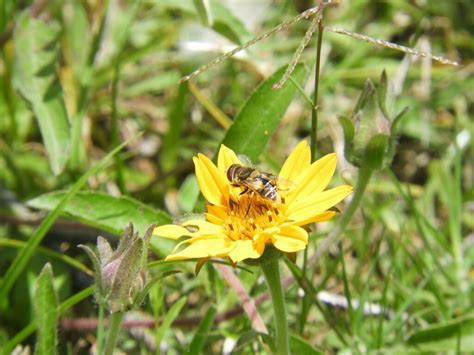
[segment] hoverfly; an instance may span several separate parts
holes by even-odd
[[[252,167],[246,166],[239,164],[232,164],[227,170],[226,175],[231,184],[236,187],[242,187],[244,190],[240,193],[243,194],[249,191],[253,192],[264,198],[281,204],[282,200],[279,191],[278,182],[280,179],[279,177],[270,173],[260,171]]]

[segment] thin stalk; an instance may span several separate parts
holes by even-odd
[[[275,327],[276,332],[275,339],[276,353],[280,355],[286,355],[290,354],[289,347],[289,340],[286,310],[279,268],[279,260],[276,258],[270,258],[261,264],[261,267],[267,282],[270,292],[274,311]]]
[[[467,290],[466,274],[463,265],[464,265],[463,256],[463,243],[461,229],[462,224],[461,219],[462,194],[461,190],[462,186],[462,171],[461,152],[457,140],[457,136],[455,136],[454,143],[453,175],[452,174],[451,184],[448,184],[448,190],[451,195],[448,201],[449,211],[449,216],[448,223],[450,234],[455,271],[459,289],[461,295],[466,294]],[[457,122],[455,122],[455,133],[458,132],[457,126]]]
[[[105,309],[104,305],[100,304],[99,303],[98,321],[96,337],[97,337],[96,344],[96,348],[97,354],[101,354],[103,350],[104,336],[104,317]]]
[[[311,262],[318,259],[328,251],[330,247],[339,241],[343,232],[345,231],[347,225],[358,208],[362,200],[362,198],[367,187],[373,172],[371,168],[363,167],[359,169],[359,174],[358,179],[351,202],[348,205],[344,213],[336,226],[325,239],[321,242],[311,259]]]
[[[314,89],[312,110],[311,129],[311,153],[312,161],[316,160],[317,129],[318,127],[318,96],[319,92],[320,72],[321,49],[323,32],[324,28],[322,24],[322,20],[321,18],[318,24],[317,49],[316,53],[315,76],[315,80]]]
[[[105,350],[104,354],[107,355],[112,355],[120,328],[120,325],[123,318],[124,313],[122,312],[113,312],[110,317],[109,328]]]
[[[111,140],[112,146],[117,146],[120,142],[120,134],[119,129],[117,108],[118,92],[118,86],[120,78],[121,68],[121,61],[120,54],[114,66],[114,73],[112,85],[111,100],[111,106],[112,110],[111,115],[111,127],[112,135]],[[126,186],[124,176],[124,166],[122,156],[120,152],[115,155],[116,173],[116,179],[117,185],[121,193],[124,194],[126,193]]]
[[[71,144],[70,167],[73,170],[81,170],[85,154],[82,138],[82,133],[83,123],[86,113],[90,86],[94,73],[94,62],[102,40],[105,27],[106,18],[109,2],[108,0],[104,4],[99,27],[99,28],[92,41],[84,70],[79,80],[80,88],[77,104],[77,111],[74,117],[71,130],[72,130]]]
[[[304,332],[304,328],[307,322],[307,318],[309,313],[309,309],[311,306],[311,300],[310,295],[309,295],[305,292],[304,296],[302,300],[301,305],[299,324],[299,332],[302,336]],[[303,278],[307,278],[307,272],[308,252],[308,248],[305,248],[304,250],[302,270],[302,276]]]

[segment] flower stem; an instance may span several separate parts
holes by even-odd
[[[96,348],[97,354],[101,354],[103,349],[104,337],[104,318],[105,308],[103,304],[99,303],[98,321],[96,339]]]
[[[360,204],[371,177],[374,170],[368,167],[361,167],[359,170],[359,175],[352,199],[345,210],[337,225],[321,243],[312,257],[312,260],[316,260],[326,253],[330,247],[339,241],[347,225]]]
[[[320,67],[321,51],[323,31],[322,18],[321,18],[318,25],[317,48],[316,53],[315,76],[314,91],[312,107],[311,133],[311,160],[316,161],[317,128],[318,130],[318,99],[320,76]]]
[[[261,267],[267,282],[271,295],[273,305],[275,322],[275,328],[276,332],[275,339],[276,353],[280,355],[285,355],[290,354],[289,349],[289,339],[285,304],[279,269],[279,260],[276,258],[272,258],[262,263]]]
[[[107,355],[112,355],[114,350],[117,337],[118,334],[120,329],[120,325],[124,314],[123,312],[115,312],[111,314],[110,318],[109,329],[107,338],[107,342],[104,354]]]

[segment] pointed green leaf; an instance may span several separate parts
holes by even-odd
[[[291,334],[290,337],[290,347],[291,353],[296,354],[318,355],[321,355],[325,353],[315,348],[311,345],[303,338],[295,334]]]
[[[126,196],[118,197],[111,196],[104,193],[96,192],[80,192],[72,198],[70,202],[64,207],[64,212],[72,218],[117,235],[121,235],[124,227],[131,221],[139,232],[143,233],[151,223],[165,224],[171,222],[171,218],[164,212],[152,208],[138,201]],[[40,209],[53,210],[66,193],[63,190],[39,196],[28,202],[29,206]]]
[[[164,319],[157,332],[156,333],[155,338],[156,344],[160,344],[165,334],[170,327],[174,320],[176,319],[186,302],[186,298],[187,297],[183,296],[175,303],[173,305],[168,311]]]
[[[346,117],[340,117],[339,119],[339,123],[340,123],[343,130],[344,136],[344,152],[345,158],[349,161],[354,164],[353,143],[355,134],[355,130],[354,125],[352,121]]]
[[[29,260],[49,229],[59,216],[63,209],[88,180],[92,176],[102,170],[110,161],[114,155],[136,137],[133,138],[125,142],[118,146],[108,154],[98,163],[92,167],[76,181],[67,193],[64,193],[63,197],[59,200],[55,206],[34,232],[33,232],[24,248],[20,251],[8,268],[2,280],[0,280],[0,300],[6,299],[6,296],[11,289],[16,280],[25,268]]]
[[[38,330],[37,333],[37,341],[35,349],[35,354],[41,355],[43,354],[47,355],[56,353],[57,336],[58,302],[56,294],[53,285],[53,277],[51,265],[48,262],[44,267],[37,279],[35,287],[34,305],[36,326]]]
[[[256,330],[252,330],[244,332],[239,336],[239,337],[236,344],[235,349],[240,351],[246,345],[259,338],[263,339],[261,340],[268,345],[272,351],[276,353],[276,348],[274,342],[272,338],[269,334],[264,333],[255,331]]]
[[[200,323],[188,348],[188,354],[201,354],[210,330],[212,327],[217,311],[215,307],[211,306],[208,310],[203,318]]]
[[[388,85],[388,81],[387,76],[385,70],[383,70],[381,75],[380,82],[377,88],[377,95],[378,103],[379,107],[386,119],[389,119],[390,116],[389,116],[387,108],[387,101]]]
[[[84,250],[88,255],[92,262],[94,270],[96,281],[96,285],[100,288],[102,284],[101,275],[101,263],[98,258],[97,255],[92,249],[85,245],[78,245],[78,248],[80,248]]]
[[[235,119],[234,122],[228,131],[223,141],[224,144],[239,153],[247,156],[252,160],[257,160],[260,154],[275,131],[280,123],[298,88],[290,82],[286,83],[281,89],[275,91],[272,87],[280,80],[286,69],[286,66],[281,68],[259,86],[251,96]],[[302,82],[305,72],[304,66],[300,64],[296,66],[292,76],[298,82]]]
[[[457,319],[447,322],[430,326],[414,333],[407,338],[407,344],[412,347],[420,351],[433,351],[437,352],[454,351],[457,349],[462,353],[470,353],[474,352],[474,317],[470,316]]]
[[[19,18],[16,23],[14,35],[15,52],[17,53],[14,79],[15,85],[30,104],[37,120],[48,155],[52,171],[56,175],[61,172],[67,160],[70,146],[69,127],[69,122],[64,102],[62,90],[56,72],[56,67],[59,60],[58,39],[60,32],[60,26],[54,20],[47,23],[30,16],[27,9]]]
[[[253,36],[246,28],[240,19],[233,15],[233,13],[218,0],[210,0],[209,2],[213,20],[213,29],[235,43],[241,44],[252,38]],[[160,0],[156,5],[162,8],[166,8],[183,11],[184,12],[196,16],[200,16],[198,14],[193,0]]]
[[[194,5],[199,18],[202,25],[207,27],[211,27],[213,24],[213,19],[212,12],[210,8],[210,5],[209,0],[193,0]]]

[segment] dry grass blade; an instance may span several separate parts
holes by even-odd
[[[460,65],[457,61],[452,61],[443,57],[434,55],[430,53],[421,51],[411,48],[399,45],[394,43],[379,39],[374,38],[361,34],[350,31],[343,28],[335,27],[325,27],[326,30],[335,33],[347,35],[376,45],[397,50],[406,53],[422,57],[427,57],[437,61],[441,63],[451,65],[458,66]]]
[[[239,52],[253,45],[258,42],[267,38],[273,34],[283,30],[288,27],[297,22],[303,19],[306,19],[320,12],[323,6],[319,6],[307,10],[290,20],[283,22],[279,25],[257,37],[216,58],[198,69],[190,74],[183,77],[178,81],[179,84],[192,79],[204,72],[217,65],[221,63],[228,58],[232,57]]]
[[[280,89],[284,85],[291,75],[298,62],[300,58],[302,53],[308,44],[312,37],[312,36],[317,29],[318,25],[322,18],[322,14],[320,14],[313,18],[310,26],[306,32],[305,35],[301,41],[299,46],[293,56],[288,66],[288,67],[280,81],[273,86],[273,89]]]

